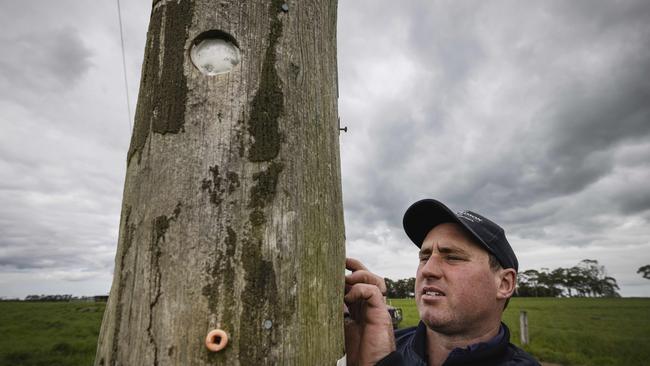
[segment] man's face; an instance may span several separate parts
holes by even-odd
[[[488,253],[468,235],[460,225],[453,223],[445,223],[434,227],[425,238],[421,247],[415,287],[416,301],[420,317],[429,328],[441,333],[452,334],[470,334],[494,323],[494,320],[500,318],[502,305],[497,300],[498,274],[490,268]]]

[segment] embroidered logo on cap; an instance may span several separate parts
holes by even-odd
[[[482,222],[482,219],[469,211],[462,211],[457,213],[457,216],[461,217],[467,220],[475,223],[479,223]]]

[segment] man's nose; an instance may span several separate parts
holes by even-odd
[[[422,273],[424,277],[435,277],[437,278],[442,277],[442,273],[441,269],[442,259],[440,256],[435,255],[431,255],[427,261],[422,269]]]

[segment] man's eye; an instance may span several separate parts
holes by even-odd
[[[420,257],[420,262],[427,262],[429,258],[430,257]]]
[[[463,258],[455,256],[447,256],[447,259],[453,261],[458,261],[463,260]]]

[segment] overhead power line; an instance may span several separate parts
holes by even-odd
[[[129,92],[127,76],[126,62],[125,57],[125,51],[122,20],[121,14],[120,1],[116,0],[117,4],[118,15],[120,34],[121,44],[122,60],[123,68],[124,82],[126,101],[127,106],[128,120],[129,132],[131,133],[132,129],[131,122],[131,113]]]

